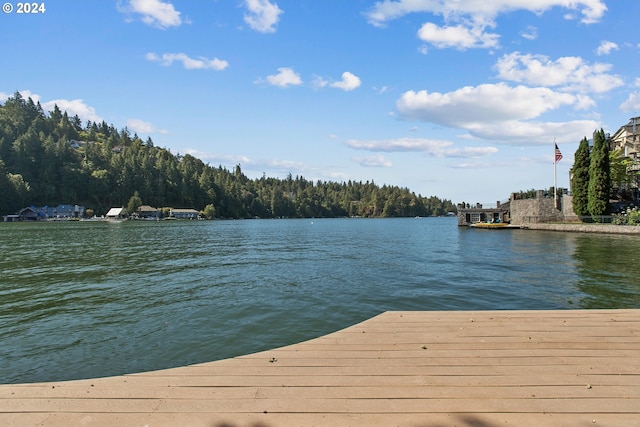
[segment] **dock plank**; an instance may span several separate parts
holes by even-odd
[[[236,427],[317,426],[476,426],[491,427],[501,425],[640,426],[640,310],[611,310],[444,312],[387,312],[346,329],[305,342],[235,358],[170,369],[105,378],[33,384],[0,385],[0,426],[106,426],[119,425]]]

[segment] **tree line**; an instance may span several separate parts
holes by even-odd
[[[214,167],[191,155],[172,154],[169,150],[155,146],[150,137],[144,141],[126,128],[119,130],[103,121],[82,123],[77,115],[71,117],[56,106],[48,113],[30,98],[25,99],[17,92],[0,107],[0,214],[11,214],[26,206],[69,204],[83,205],[99,215],[114,206],[126,206],[134,195],[142,203],[157,207],[188,207],[207,212],[207,216],[223,218],[326,217],[360,216],[365,217],[392,217],[437,216],[456,211],[455,205],[449,200],[417,195],[406,188],[385,185],[379,186],[372,181],[345,182],[313,181],[289,174],[285,179],[265,177],[250,180],[237,164],[232,171],[220,166]]]

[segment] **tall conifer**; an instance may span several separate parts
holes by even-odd
[[[610,189],[610,175],[609,152],[603,129],[594,132],[594,144],[590,159],[589,177],[588,198],[588,207],[589,213],[593,216],[597,216],[605,214],[608,205]]]
[[[588,203],[589,174],[590,162],[590,153],[588,140],[584,137],[581,141],[575,154],[571,186],[573,197],[573,209],[575,214],[579,216],[585,216],[589,214]]]

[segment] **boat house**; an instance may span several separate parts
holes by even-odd
[[[125,215],[125,211],[124,207],[114,207],[110,209],[106,215],[106,217],[109,221],[109,219],[114,220],[124,219]]]
[[[511,222],[510,211],[510,201],[503,203],[497,201],[495,206],[485,207],[478,202],[474,207],[467,204],[458,204],[458,226],[467,226],[478,223],[507,223]]]

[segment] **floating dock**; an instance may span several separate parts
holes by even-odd
[[[513,225],[506,223],[475,223],[470,225],[470,227],[476,228],[489,229],[517,229],[522,228],[518,225]]]
[[[240,357],[172,369],[106,378],[34,384],[0,385],[0,426],[205,426],[209,427],[364,426],[467,426],[640,426],[640,309],[621,310],[398,312],[387,312],[346,329],[302,343]]]

